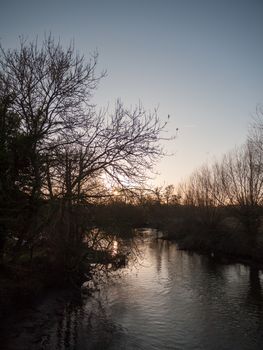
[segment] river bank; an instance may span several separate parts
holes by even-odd
[[[197,226],[196,228],[188,231],[173,229],[170,228],[165,230],[161,239],[167,240],[176,243],[178,249],[209,256],[221,263],[226,264],[240,263],[263,270],[263,234],[257,234],[252,237],[244,231],[232,230],[234,231],[216,230],[198,230]]]

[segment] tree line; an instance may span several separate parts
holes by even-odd
[[[256,233],[260,225],[260,218],[262,214],[263,194],[263,136],[262,132],[263,128],[263,120],[261,110],[257,117],[254,121],[250,128],[248,137],[245,143],[223,155],[221,161],[215,161],[211,164],[204,165],[192,173],[188,180],[182,183],[177,187],[180,194],[181,204],[202,208],[206,215],[206,219],[212,224],[216,225],[219,218],[215,213],[222,207],[229,208],[230,212],[235,214],[247,231],[252,234]]]
[[[153,189],[144,189],[133,194],[121,192],[117,198],[124,203],[129,203],[141,208],[141,222],[162,229],[166,238],[175,239],[183,248],[223,254],[242,256],[251,259],[262,261],[263,245],[263,119],[263,109],[259,106],[255,117],[249,127],[247,139],[242,145],[238,146],[221,156],[221,158],[199,167],[184,181],[177,185],[160,186]]]

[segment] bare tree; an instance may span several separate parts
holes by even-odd
[[[256,234],[260,221],[260,206],[262,205],[263,193],[263,176],[262,159],[263,153],[258,152],[257,148],[254,143],[249,140],[240,147],[235,149],[224,156],[221,164],[219,176],[221,183],[222,192],[224,192],[226,204],[231,205],[239,220],[243,225],[246,231],[252,236]]]
[[[160,134],[166,124],[159,124],[156,112],[152,114],[146,112],[140,105],[132,110],[126,110],[119,100],[116,105],[115,112],[108,118],[103,114],[93,114],[92,118],[89,118],[87,125],[83,123],[81,128],[83,128],[82,138],[71,145],[57,147],[49,157],[49,166],[47,169],[46,188],[51,198],[55,193],[60,196],[65,196],[78,202],[83,196],[84,191],[88,197],[87,185],[92,178],[109,179],[109,181],[113,181],[116,185],[124,187],[128,185],[142,184],[147,178],[147,172],[151,171],[154,163],[164,153],[159,144],[160,138]]]
[[[8,99],[8,113],[17,115],[19,134],[27,145],[28,173],[26,186],[20,181],[16,181],[16,186],[28,196],[28,215],[20,235],[19,244],[25,239],[33,241],[43,229],[43,221],[36,233],[36,217],[43,203],[56,203],[60,217],[56,222],[61,224],[64,234],[67,230],[70,240],[79,228],[73,222],[73,206],[86,202],[90,198],[100,194],[97,185],[110,180],[122,187],[132,184],[142,184],[147,178],[158,158],[164,155],[160,142],[166,123],[160,123],[157,112],[148,112],[140,105],[128,110],[118,99],[114,112],[110,114],[106,111],[97,112],[96,107],[91,102],[91,98],[100,80],[106,73],[96,74],[98,56],[95,52],[88,61],[77,53],[72,45],[66,48],[49,36],[39,45],[37,41],[29,43],[21,38],[19,49],[9,50],[0,47],[0,101]],[[50,221],[48,215],[45,221]]]
[[[90,106],[90,98],[100,79],[105,73],[98,76],[94,75],[97,64],[98,53],[94,53],[89,61],[86,61],[84,57],[76,54],[73,46],[71,45],[65,50],[60,43],[56,43],[53,38],[50,36],[43,41],[41,46],[38,45],[37,41],[28,43],[23,39],[20,40],[20,48],[12,50],[5,50],[1,46],[0,65],[0,69],[1,95],[10,96],[12,99],[12,108],[21,118],[21,127],[27,135],[31,135],[40,149],[43,141],[59,143],[61,137],[65,138],[68,133],[79,127],[87,116],[87,112]]]
[[[41,167],[42,159],[40,159],[43,152],[47,152],[61,145],[70,144],[83,136],[79,128],[89,117],[90,109],[90,98],[100,79],[105,74],[103,73],[97,77],[95,73],[97,62],[97,54],[92,55],[90,60],[86,61],[84,57],[77,54],[71,44],[66,50],[50,36],[43,40],[42,46],[38,45],[37,41],[28,43],[24,39],[20,39],[20,48],[12,50],[5,50],[1,46],[0,51],[0,98],[10,98],[9,110],[18,115],[20,119],[20,130],[28,140],[31,150],[30,154],[33,178],[30,196],[40,196],[43,173]]]
[[[257,206],[262,203],[263,189],[263,173],[262,154],[258,153],[252,142],[248,141],[247,143],[224,156],[222,164],[222,169],[221,173],[222,179],[222,183],[226,193],[228,202],[233,205],[246,206]]]
[[[167,205],[170,204],[174,204],[176,201],[175,189],[174,185],[170,184],[171,185],[167,185],[164,189],[164,194],[163,194],[165,201]]]
[[[192,211],[194,214],[196,222],[202,225],[202,229],[207,229],[212,230],[216,229],[221,219],[220,214],[219,206],[222,205],[221,199],[221,195],[219,187],[219,183],[216,166],[203,165],[203,166],[195,171],[190,177],[187,182],[180,185],[179,187],[179,191],[182,195],[182,203],[188,206],[192,207]]]

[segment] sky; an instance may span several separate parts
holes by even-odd
[[[140,100],[147,111],[158,107],[158,114],[161,120],[166,120],[169,113],[170,117],[165,137],[177,135],[175,139],[164,144],[165,150],[170,154],[157,164],[154,185],[176,184],[190,175],[192,171],[206,162],[218,158],[224,153],[245,141],[249,125],[258,105],[263,103],[263,0],[89,0],[41,0],[0,0],[0,41],[5,48],[17,46],[19,34],[31,39],[50,33],[66,45],[73,39],[77,50],[88,57],[96,49],[99,53],[99,62],[98,71],[107,69],[107,77],[102,80],[93,100],[99,107],[114,106],[116,99],[120,98],[127,107],[135,106]]]

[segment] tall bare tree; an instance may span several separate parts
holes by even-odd
[[[91,102],[91,98],[100,80],[106,73],[96,74],[98,56],[95,52],[88,61],[77,53],[72,45],[66,48],[49,36],[39,45],[37,41],[31,42],[21,39],[18,49],[6,50],[0,47],[0,101],[8,100],[8,116],[17,115],[19,138],[22,138],[28,164],[25,184],[19,177],[15,182],[16,187],[28,197],[27,215],[18,240],[20,246],[23,240],[32,241],[44,231],[45,222],[37,219],[41,214],[43,203],[60,203],[58,212],[60,217],[56,222],[61,223],[62,231],[67,232],[70,239],[75,235],[78,229],[73,217],[73,206],[85,202],[89,197],[99,195],[93,186],[109,179],[122,187],[128,184],[143,183],[147,178],[147,173],[151,171],[156,160],[165,153],[160,145],[161,134],[167,123],[160,123],[157,112],[146,112],[141,105],[131,109],[125,108],[121,102],[117,101],[114,112],[110,114],[106,111],[99,113]],[[48,216],[45,221],[52,222]],[[52,224],[57,232],[57,225]]]

